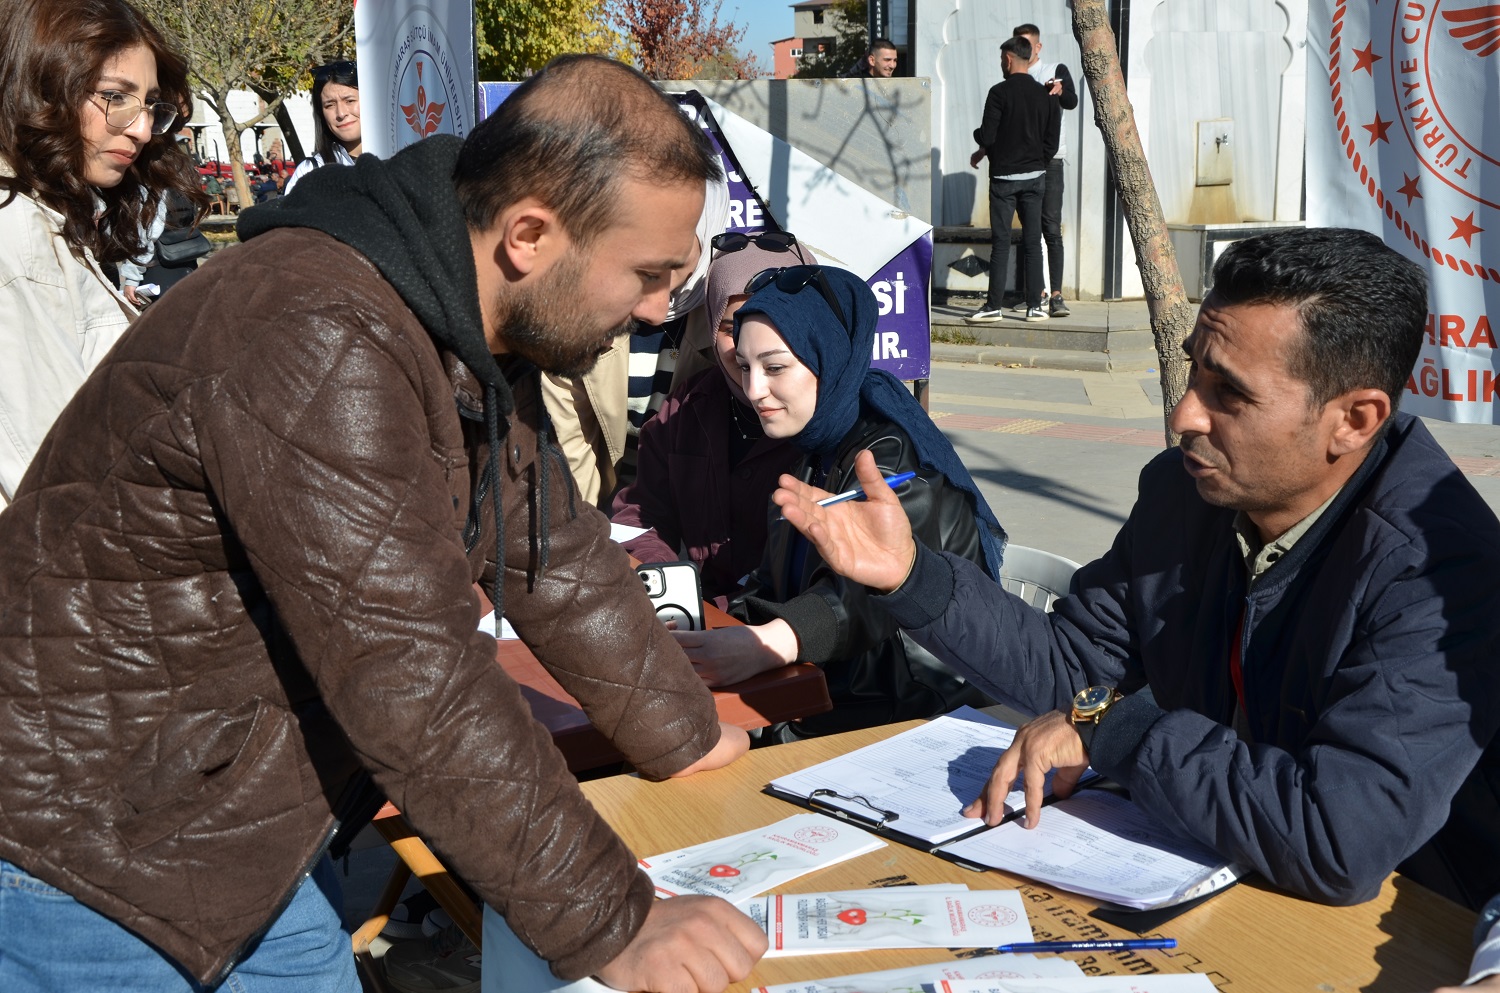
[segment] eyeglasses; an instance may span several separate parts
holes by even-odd
[[[155,102],[147,104],[134,95],[113,90],[97,91],[95,95],[104,99],[103,110],[107,124],[111,127],[123,130],[132,126],[144,110],[150,110],[150,129],[153,135],[161,135],[168,132],[179,115],[179,109],[176,105],[165,102]]]
[[[311,70],[314,79],[320,81],[326,80],[335,75],[351,75],[356,73],[357,67],[355,62],[350,60],[338,60],[315,68]]]
[[[725,232],[714,236],[711,241],[712,251],[720,253],[730,253],[742,250],[752,244],[763,250],[777,252],[797,251],[801,255],[795,235],[789,232],[779,231],[769,231],[756,234],[749,234],[738,232]]]
[[[788,267],[766,269],[751,278],[746,287],[747,292],[754,293],[774,283],[779,290],[789,294],[796,294],[809,285],[815,285],[836,316],[840,324],[847,329],[848,323],[843,310],[820,265],[799,265]]]

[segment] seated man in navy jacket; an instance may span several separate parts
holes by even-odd
[[[1495,734],[1500,708],[1500,523],[1418,419],[1395,409],[1425,332],[1426,284],[1421,271],[1368,233],[1332,229],[1295,229],[1241,241],[1225,252],[1185,349],[1193,363],[1187,391],[1170,416],[1181,446],[1154,458],[1141,473],[1137,503],[1108,553],[1076,573],[1074,591],[1045,616],[1002,590],[971,564],[915,545],[900,506],[867,459],[857,466],[869,500],[818,508],[820,492],[785,476],[774,500],[835,569],[885,593],[883,604],[911,636],[991,696],[1042,716],[1022,730],[968,813],[997,824],[1009,783],[1024,775],[1028,826],[1038,822],[1043,774],[1055,767],[1059,795],[1067,795],[1087,764],[1128,787],[1135,802],[1162,824],[1308,898],[1338,904],[1369,900],[1397,865],[1419,881],[1475,909],[1500,888],[1500,743]]]

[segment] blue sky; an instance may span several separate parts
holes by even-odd
[[[793,22],[790,0],[724,0],[720,13],[720,21],[729,21],[747,29],[741,45],[746,54],[755,54],[765,72],[770,72],[772,65],[772,55],[770,41],[790,36]]]

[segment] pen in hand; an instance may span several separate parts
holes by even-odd
[[[1013,943],[997,946],[996,951],[1011,953],[1103,951],[1124,950],[1172,949],[1178,945],[1175,938],[1148,938],[1115,940],[1032,942]]]
[[[827,498],[817,501],[817,506],[824,507],[853,500],[863,500],[867,498],[863,488],[855,488]],[[913,479],[917,474],[913,471],[907,471],[884,478],[884,482],[893,489],[900,485]],[[775,522],[785,521],[785,516],[778,516]]]

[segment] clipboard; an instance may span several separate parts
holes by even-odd
[[[978,794],[998,756],[1014,737],[1014,727],[989,715],[967,709],[775,780],[764,788],[766,794],[857,826],[880,837],[922,851],[974,872],[997,868],[1065,889],[1074,889],[1107,903],[1145,902],[1144,909],[1116,905],[1102,910],[1111,922],[1133,930],[1133,919],[1162,921],[1178,915],[1231,884],[1241,870],[1222,863],[1203,846],[1160,835],[1142,822],[1145,814],[1129,803],[1128,790],[1090,771],[1066,801],[1049,794],[1042,804],[1069,813],[1063,820],[1044,821],[1037,836],[1003,829],[1025,813],[1015,793],[1010,798],[1013,808],[995,827],[962,818],[957,811],[964,798]],[[1112,881],[1093,882],[1086,873],[1071,873],[1049,857],[1057,852],[1076,856],[1083,844],[1091,854],[1096,844],[1121,852],[1119,865],[1133,866],[1140,860],[1141,889],[1117,889]],[[1026,853],[1033,845],[1050,845],[1045,856]],[[1157,903],[1150,894],[1178,884]],[[944,787],[933,785],[947,775]],[[1101,844],[1100,831],[1111,837]],[[851,785],[838,785],[840,775]]]

